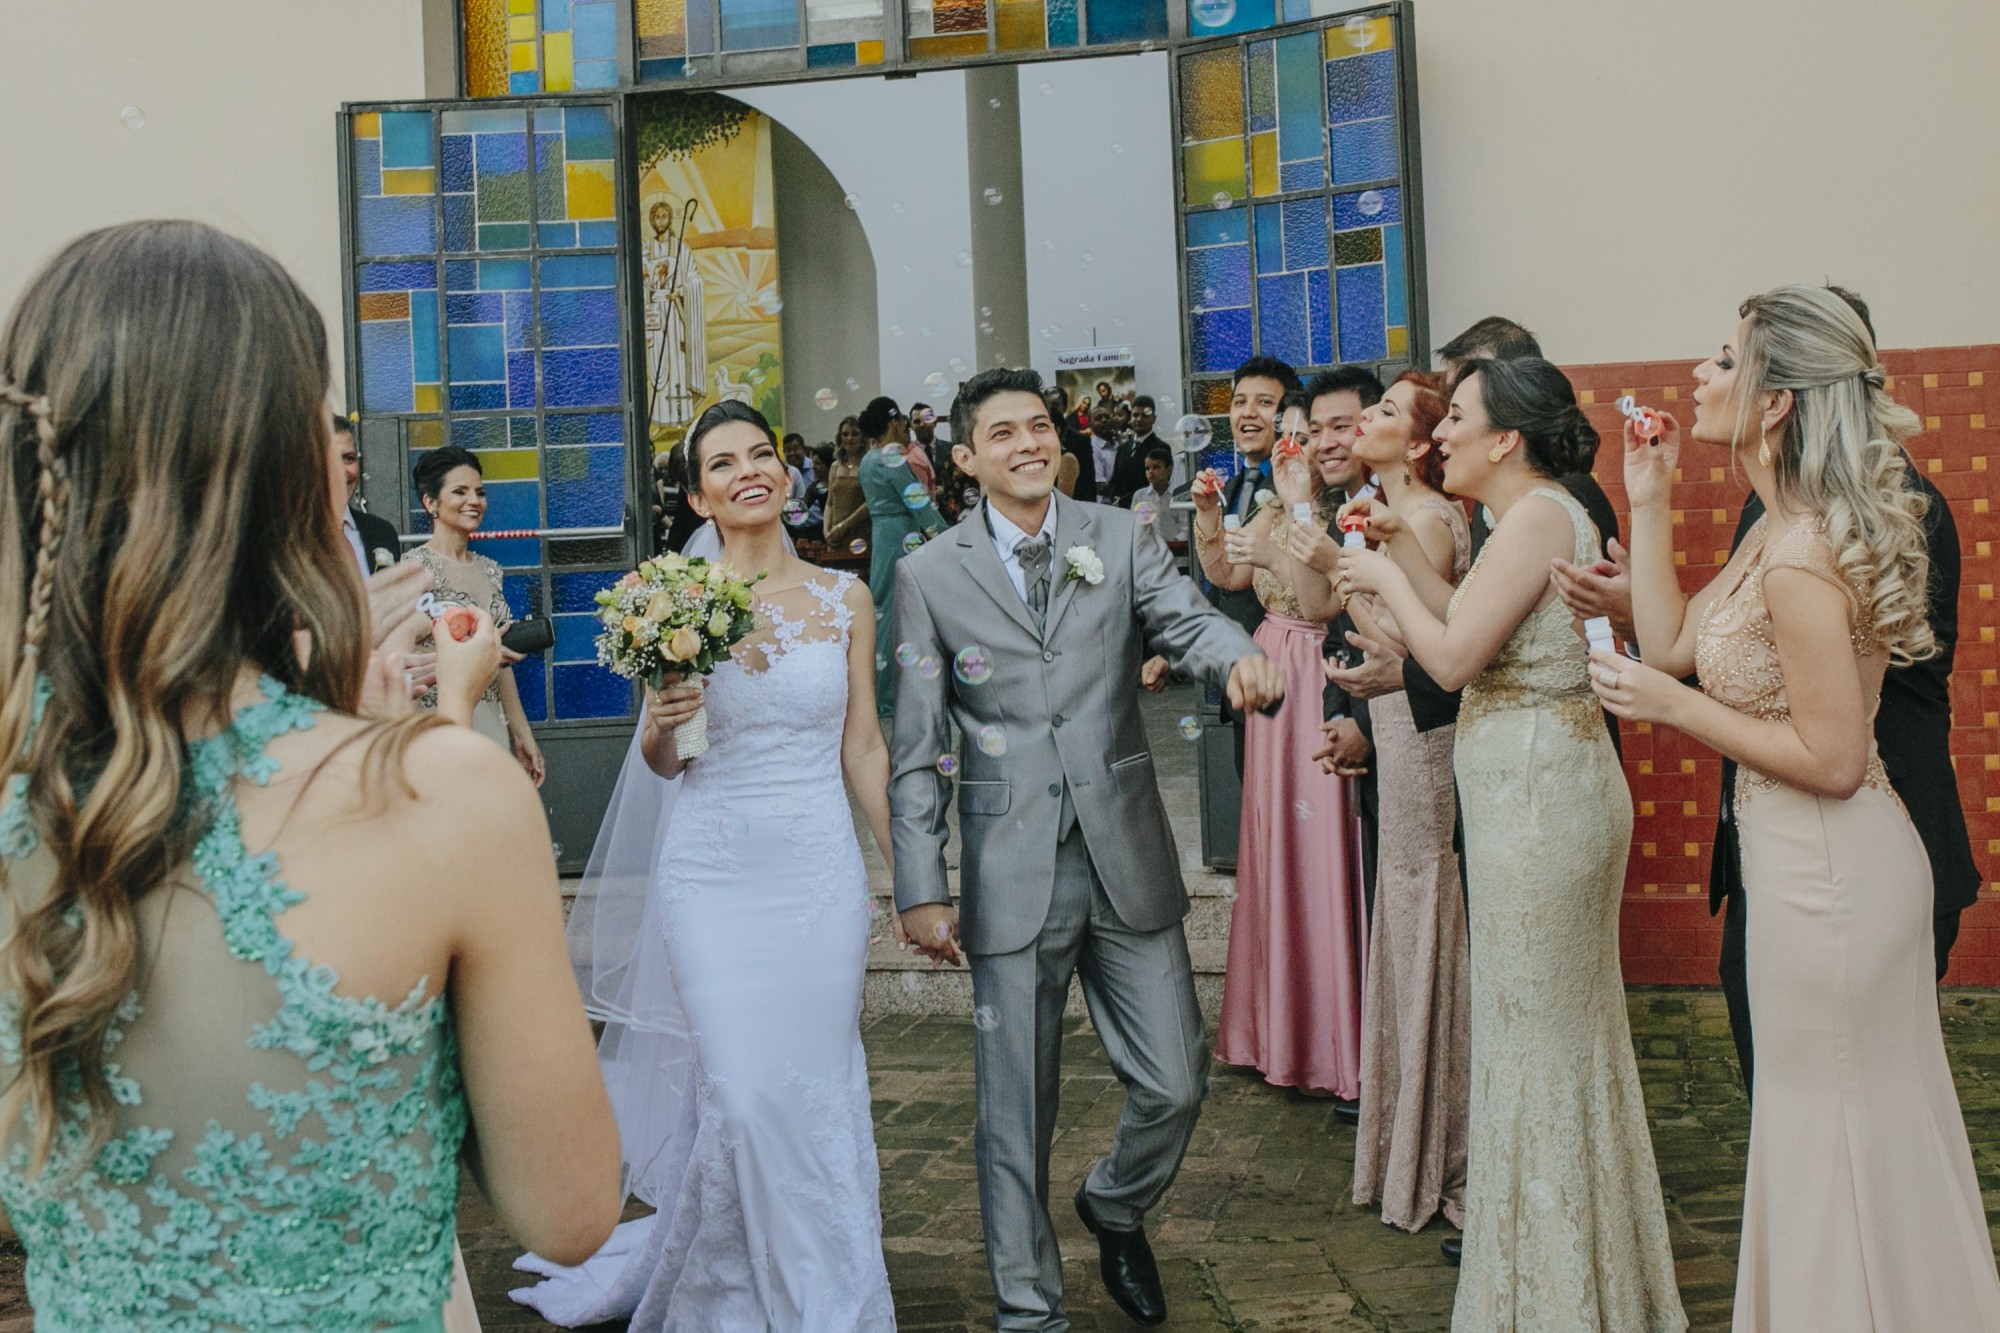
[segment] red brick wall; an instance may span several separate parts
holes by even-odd
[[[2000,886],[1990,882],[2000,867],[2000,649],[1997,644],[2000,518],[1991,507],[1990,461],[2000,454],[2000,345],[1884,352],[1892,394],[1924,418],[1925,432],[1911,443],[1912,454],[1951,503],[1963,549],[1959,639],[1953,679],[1953,756],[1976,857],[1989,882],[1980,902],[1967,911],[1946,984],[2000,986]],[[1621,945],[1627,982],[1713,985],[1721,919],[1708,916],[1707,880],[1719,795],[1719,761],[1713,752],[1672,730],[1626,725],[1625,763],[1638,812],[1625,892]],[[1692,591],[1713,577],[1725,559],[1747,486],[1718,451],[1689,443],[1684,449],[1674,524],[1683,586]],[[1569,374],[1607,444],[1600,454],[1598,477],[1624,518],[1615,399],[1627,393],[1688,420],[1693,361],[1570,366]]]

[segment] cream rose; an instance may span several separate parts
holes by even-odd
[[[701,646],[701,637],[692,627],[683,626],[673,630],[666,642],[664,655],[673,660],[685,662],[691,660],[699,653]]]

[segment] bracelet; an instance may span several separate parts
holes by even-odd
[[[1193,528],[1196,541],[1203,545],[1208,545],[1220,540],[1222,535],[1222,529],[1219,524],[1211,533],[1204,535],[1198,523],[1194,523]]]

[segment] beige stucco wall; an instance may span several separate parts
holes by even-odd
[[[0,309],[8,308],[35,271],[65,240],[93,227],[142,217],[185,216],[208,221],[263,245],[282,260],[317,302],[338,345],[341,307],[334,115],[342,101],[422,97],[424,70],[420,0],[341,0],[336,4],[283,0],[201,0],[159,5],[135,0],[63,0],[54,4],[0,4],[0,177]],[[131,130],[120,117],[127,105],[144,111],[144,127]]]
[[[1533,327],[1557,361],[1600,362],[1701,356],[1723,340],[1742,296],[1785,281],[1836,280],[1870,299],[1884,346],[2000,343],[2000,3],[1975,0],[1416,0],[1432,323],[1441,339],[1486,313],[1510,313]]]

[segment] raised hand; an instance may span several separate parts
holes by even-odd
[[[434,634],[438,713],[461,725],[471,726],[473,710],[492,682],[499,665],[498,634],[489,616],[477,607],[466,607],[474,622],[473,632],[461,640],[441,628]]]
[[[1319,573],[1330,575],[1336,572],[1341,546],[1314,520],[1303,520],[1292,518],[1288,548],[1293,557]]]
[[[1221,506],[1222,481],[1218,473],[1212,468],[1204,468],[1197,473],[1190,484],[1190,498],[1197,512],[1201,514],[1212,514],[1218,512]]]
[[[1624,449],[1623,468],[1625,489],[1629,503],[1634,509],[1666,506],[1670,502],[1674,472],[1677,465],[1681,438],[1680,426],[1672,415],[1659,411],[1657,418],[1663,428],[1657,438],[1647,439],[1637,422],[1627,418],[1623,431]]]
[[[1264,527],[1258,525],[1224,532],[1223,537],[1224,556],[1232,565],[1247,565],[1268,570],[1276,568],[1283,555]]]
[[[1572,614],[1581,619],[1607,617],[1620,638],[1628,642],[1637,642],[1633,618],[1629,553],[1615,537],[1607,546],[1608,559],[1602,559],[1586,567],[1579,567],[1559,558],[1552,562],[1552,583],[1558,595]]]
[[[1342,550],[1340,560],[1340,585],[1344,595],[1351,596],[1356,593],[1379,594],[1387,585],[1404,576],[1391,558],[1379,550],[1359,548]]]
[[[1353,698],[1370,699],[1404,689],[1403,668],[1405,656],[1383,644],[1351,630],[1347,635],[1348,642],[1364,654],[1360,662],[1352,666],[1343,666],[1338,658],[1327,658],[1325,668],[1326,678]]]
[[[408,632],[411,645],[429,626],[416,607],[417,599],[432,586],[433,580],[429,572],[417,561],[405,561],[390,566],[368,577],[365,584],[371,631],[371,646],[381,648],[391,635],[399,631]]]
[[[1361,497],[1342,506],[1338,511],[1336,523],[1343,531],[1352,526],[1352,520],[1358,518],[1366,524],[1361,530],[1371,542],[1387,543],[1407,529],[1403,519],[1392,507],[1378,497]]]

